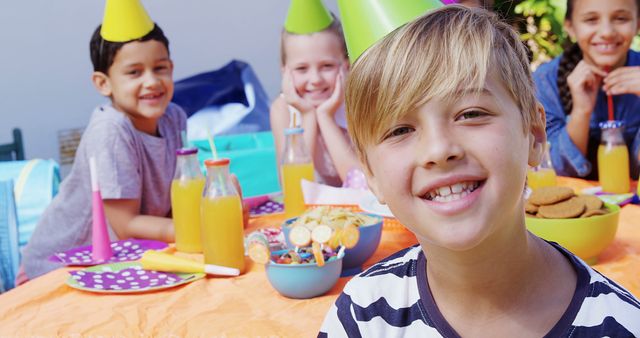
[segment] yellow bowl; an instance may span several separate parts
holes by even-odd
[[[582,259],[589,264],[596,264],[598,255],[608,247],[613,240],[617,231],[620,208],[619,206],[605,203],[605,207],[609,210],[609,214],[588,217],[584,218],[560,219],[549,219],[530,217],[525,217],[525,222],[529,231],[546,240],[556,242]]]

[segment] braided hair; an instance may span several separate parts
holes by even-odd
[[[564,50],[559,62],[557,81],[558,90],[562,106],[567,115],[571,113],[573,103],[567,80],[568,77],[582,59],[582,51],[577,43],[570,43]]]

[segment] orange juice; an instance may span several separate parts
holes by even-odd
[[[289,163],[281,165],[282,175],[282,182],[283,188],[285,216],[288,218],[297,216],[303,213],[305,208],[304,200],[301,185],[301,179],[306,179],[310,181],[314,181],[314,168],[312,163]]]
[[[598,159],[599,180],[604,192],[620,194],[621,193],[628,193],[630,189],[629,164],[628,151],[626,145],[617,145],[609,146],[601,144],[598,149],[597,159]]]
[[[243,220],[242,207],[239,196],[235,195],[226,195],[213,198],[203,197],[201,203],[202,241],[205,263],[219,265],[239,269],[242,273],[244,270],[244,251]]]
[[[205,182],[204,178],[195,178],[186,180],[173,180],[171,187],[171,199],[173,219],[175,230],[175,243],[178,251],[192,253],[197,253],[202,252],[202,248],[200,224],[200,201],[201,201]]]
[[[529,169],[527,173],[527,180],[528,184],[531,189],[538,189],[536,188],[555,186],[557,185],[557,178],[554,169],[550,168],[540,168],[536,170],[534,169]]]

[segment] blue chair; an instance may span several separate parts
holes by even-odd
[[[18,222],[16,206],[14,198],[13,181],[7,180],[5,181],[0,181],[0,293],[8,290],[14,287],[14,283],[18,270],[20,258],[19,251],[19,245]]]
[[[21,248],[25,246],[29,240],[41,215],[57,193],[59,188],[60,180],[58,164],[54,160],[34,159],[26,161],[16,161],[0,162],[0,181],[5,180],[12,180],[14,187],[14,195],[18,218],[19,246]]]
[[[13,139],[14,139],[12,143],[0,145],[0,161],[24,160],[24,150],[22,137],[21,130],[17,128],[12,131],[13,135]]]

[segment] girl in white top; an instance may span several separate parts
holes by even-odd
[[[304,138],[305,144],[314,161],[317,181],[334,186],[340,186],[351,169],[360,168],[346,129],[343,104],[344,100],[344,82],[349,65],[344,39],[340,22],[334,16],[329,26],[321,30],[307,34],[292,33],[285,28],[282,33],[281,46],[282,94],[273,102],[270,112],[270,120],[279,164],[285,141],[284,129],[294,125],[304,128]]]

